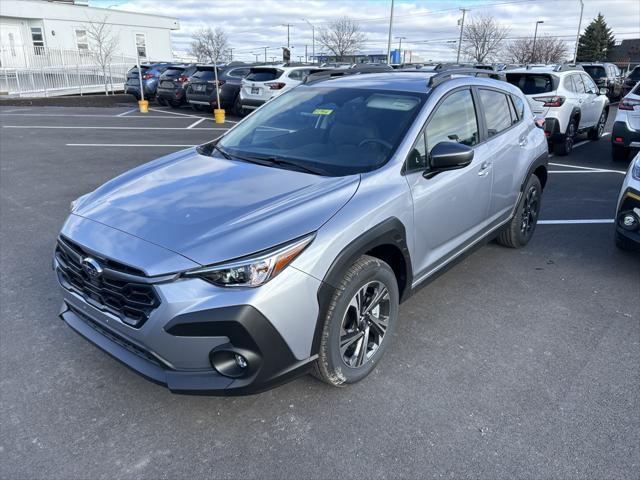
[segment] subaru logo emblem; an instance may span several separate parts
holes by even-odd
[[[82,267],[84,271],[90,278],[94,279],[98,277],[102,274],[103,270],[99,263],[91,257],[87,257],[82,260]]]

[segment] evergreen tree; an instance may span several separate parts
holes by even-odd
[[[597,17],[587,26],[584,32],[579,38],[577,57],[577,62],[605,61],[615,45],[615,39],[611,30],[607,25],[602,14],[600,12]]]

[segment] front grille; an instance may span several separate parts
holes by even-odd
[[[118,262],[86,252],[78,245],[68,239],[60,237],[58,241],[55,255],[59,265],[58,276],[63,286],[82,295],[88,303],[100,309],[108,311],[116,315],[124,322],[136,328],[141,327],[146,321],[153,310],[159,306],[160,300],[153,286],[149,284],[136,282],[126,276],[144,276],[143,272]],[[104,270],[100,276],[90,276],[82,266],[82,262],[85,257],[90,257],[99,263]]]

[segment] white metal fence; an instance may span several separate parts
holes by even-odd
[[[95,53],[87,50],[67,50],[42,47],[12,47],[3,45],[0,49],[0,94],[21,97],[48,96],[102,92],[115,92],[123,90],[127,72],[136,62],[135,57],[130,57],[120,54],[114,55],[104,70],[97,60]]]

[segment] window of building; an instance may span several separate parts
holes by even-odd
[[[88,38],[86,30],[82,29],[76,29],[75,32],[77,48],[80,51],[88,51],[89,49]]]
[[[146,45],[146,39],[145,34],[137,34],[135,35],[136,43],[137,53],[140,58],[146,58],[147,56]]]
[[[31,27],[32,45],[33,43],[34,51],[37,55],[42,55],[44,52],[44,48],[45,46],[44,41],[43,32],[41,27]]]
[[[9,32],[8,37],[10,50],[11,56],[15,57],[16,56],[15,41],[14,34]]]

